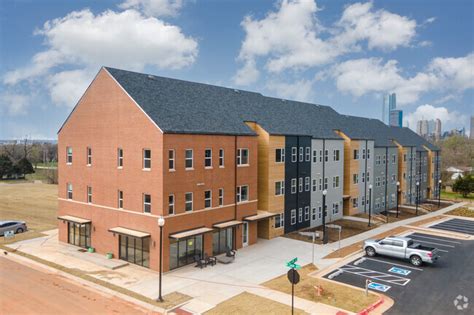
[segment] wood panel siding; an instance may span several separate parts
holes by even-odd
[[[358,184],[353,184],[353,174],[359,174],[359,181],[361,180],[360,175],[360,165],[359,160],[354,160],[353,155],[354,150],[360,150],[360,142],[356,140],[353,140],[346,135],[340,131],[336,131],[344,140],[344,184],[343,195],[349,195],[351,200],[344,202],[343,211],[344,215],[350,215],[358,213],[358,208],[353,208],[352,198],[359,198],[359,189]],[[361,204],[361,200],[359,200],[359,208]],[[359,151],[359,158],[361,157],[361,153]]]

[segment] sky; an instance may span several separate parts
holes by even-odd
[[[0,139],[56,139],[57,131],[101,67],[107,66],[181,79],[259,92],[265,95],[332,106],[339,113],[382,119],[383,94],[397,93],[397,108],[404,110],[404,124],[415,130],[417,120],[440,118],[443,131],[463,127],[469,130],[469,117],[474,113],[474,2],[458,0],[345,1],[282,0],[105,0],[97,1],[75,0],[5,0],[0,2]]]

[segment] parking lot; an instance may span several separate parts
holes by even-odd
[[[448,220],[431,226],[429,227],[431,228],[449,231],[453,232],[457,232],[467,234],[474,235],[474,221],[470,220],[466,220],[460,219],[455,218],[455,219]]]
[[[368,279],[371,283],[368,289],[383,293],[394,299],[395,304],[386,314],[456,314],[474,314],[474,241],[467,241],[419,233],[413,233],[407,236],[424,245],[438,248],[440,257],[437,263],[433,265],[424,264],[419,267],[412,266],[407,260],[398,259],[379,256],[371,257],[364,256],[334,270],[324,276],[332,280],[364,288]],[[464,302],[466,297],[469,302]]]

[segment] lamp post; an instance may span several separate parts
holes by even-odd
[[[159,262],[159,295],[158,300],[159,302],[163,302],[162,293],[162,261],[163,257],[162,253],[163,243],[163,228],[165,224],[165,220],[163,216],[159,216],[158,220],[158,224],[160,229],[160,246],[159,253],[160,257]]]
[[[327,191],[325,188],[322,193],[323,194],[322,198],[323,218],[322,217],[323,223],[323,244],[327,244],[328,240],[328,237],[326,231],[326,199]]]
[[[400,187],[400,183],[398,180],[396,184],[397,186],[396,202],[397,209],[397,213],[396,217],[398,218],[399,214],[399,201]]]
[[[419,196],[419,186],[420,184],[418,180],[416,183],[416,216],[418,216],[418,212]]]
[[[372,184],[370,184],[369,187],[369,220],[368,225],[370,228],[371,224],[371,198],[372,188]]]
[[[441,178],[438,182],[438,208],[440,208],[440,201],[441,189],[441,185],[442,181]]]

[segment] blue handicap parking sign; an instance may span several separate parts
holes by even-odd
[[[393,267],[389,269],[389,273],[390,272],[406,276],[407,275],[411,273],[411,271],[404,269],[396,267]]]
[[[369,289],[371,289],[383,292],[387,292],[391,287],[387,285],[377,283],[373,282],[371,282],[368,286]]]

